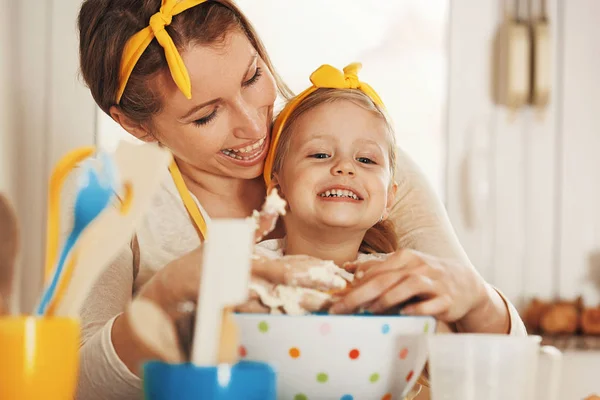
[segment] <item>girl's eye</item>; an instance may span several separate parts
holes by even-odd
[[[247,87],[251,86],[257,82],[262,75],[262,69],[259,67],[257,67],[254,75],[249,79],[243,83],[244,88],[245,87]]]
[[[376,163],[372,160],[366,157],[360,157],[356,159],[361,163],[368,164],[374,164]]]
[[[217,108],[215,108],[215,109],[212,113],[207,116],[194,121],[193,123],[198,127],[203,126],[209,123],[214,119],[216,118],[217,114]]]
[[[331,157],[327,154],[325,153],[316,153],[311,155],[308,157],[320,159],[325,159]]]

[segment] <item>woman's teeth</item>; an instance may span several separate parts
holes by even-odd
[[[221,152],[226,155],[232,158],[240,160],[249,160],[256,157],[257,149],[261,149],[265,142],[265,139],[263,138],[251,145],[249,145],[243,148],[237,149],[230,149],[222,150]]]
[[[355,200],[359,200],[360,199],[354,192],[347,190],[333,189],[320,194],[320,197],[342,197],[351,198]]]

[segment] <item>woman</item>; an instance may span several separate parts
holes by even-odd
[[[175,317],[182,302],[196,299],[201,258],[200,247],[207,217],[246,217],[259,208],[265,197],[265,188],[261,175],[269,143],[269,128],[277,93],[288,99],[290,92],[277,75],[259,38],[241,11],[229,0],[162,0],[139,0],[85,0],[79,16],[81,72],[97,104],[129,133],[146,142],[158,142],[172,151],[176,162],[131,242],[121,253],[91,292],[82,311],[83,338],[78,398],[87,400],[136,398],[140,396],[139,364],[152,355],[129,330],[127,305],[135,295],[148,297]],[[399,248],[410,249],[395,253],[385,261],[354,267],[368,270],[365,282],[343,300],[335,312],[349,312],[364,304],[375,302],[381,309],[404,302],[408,293],[426,299],[404,311],[433,315],[449,323],[456,331],[509,333],[522,332],[522,324],[514,308],[477,274],[455,237],[444,210],[416,166],[400,151],[398,163],[398,202],[392,214],[399,236]],[[294,281],[293,272],[283,268],[281,263],[293,263],[293,259],[273,261],[260,259],[253,263],[253,275],[274,282]]]

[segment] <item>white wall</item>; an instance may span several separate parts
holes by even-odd
[[[12,100],[16,135],[13,145],[17,155],[13,164],[18,186],[16,191],[17,209],[22,226],[22,235],[25,240],[25,247],[21,257],[20,278],[21,282],[20,309],[30,312],[41,291],[45,242],[47,185],[51,169],[59,158],[74,147],[93,144],[95,129],[95,105],[88,91],[80,82],[78,76],[78,56],[76,26],[75,20],[81,0],[21,0],[17,2],[11,2],[16,10],[6,15],[15,23],[15,53],[13,82],[18,87]]]
[[[0,15],[0,192],[8,198],[11,203],[16,203],[16,181],[15,177],[16,169],[14,163],[17,157],[15,153],[15,140],[17,133],[15,129],[14,108],[13,97],[16,89],[13,84],[15,70],[13,61],[15,54],[12,42],[15,38],[14,21],[10,18],[16,8],[15,3],[9,0],[0,0],[0,10],[4,10]],[[19,299],[18,277],[15,277],[15,283],[13,289],[14,294],[12,300]],[[15,310],[17,301],[13,301],[10,306]]]
[[[0,8],[6,12],[0,13],[0,192],[4,193],[14,201],[13,162],[13,155],[11,154],[14,149],[14,138],[16,133],[14,130],[13,109],[12,98],[14,90],[13,83],[14,64],[12,61],[14,53],[14,48],[11,43],[14,37],[13,24],[11,21],[11,13],[15,7],[13,2],[9,0],[0,0]]]

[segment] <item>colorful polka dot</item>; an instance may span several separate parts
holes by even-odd
[[[319,373],[316,378],[319,383],[326,383],[328,380],[328,375],[325,373]]]
[[[360,355],[360,353],[358,349],[352,349],[349,353],[349,358],[353,360],[357,359]]]
[[[382,333],[384,334],[388,334],[390,330],[390,326],[388,324],[384,324],[381,329]]]
[[[241,358],[246,357],[247,353],[247,351],[245,347],[243,346],[239,346],[238,352]]]
[[[399,354],[399,358],[403,360],[407,358],[408,354],[408,350],[407,348],[403,348],[400,352]]]
[[[410,380],[413,376],[414,375],[414,371],[411,370],[406,377],[406,380],[407,382],[410,381]]]
[[[382,400],[392,400],[392,396],[391,393],[386,393],[382,398]]]
[[[300,357],[300,350],[298,348],[294,347],[290,349],[289,352],[290,357],[295,359]]]
[[[294,400],[308,400],[307,396],[303,394],[298,394],[294,396]]]
[[[347,395],[343,395],[340,399],[341,400],[354,400],[354,397],[352,395],[346,394]]]
[[[380,375],[377,373],[373,373],[370,377],[369,379],[371,383],[375,383],[376,382],[380,379]]]
[[[260,332],[265,333],[269,330],[269,326],[267,322],[263,321],[262,321],[258,324],[258,328]]]
[[[425,326],[424,327],[424,333],[428,333],[429,329],[429,322],[426,322]]]
[[[330,324],[326,323],[325,323],[320,326],[320,333],[323,335],[327,335],[331,332],[331,328]]]

